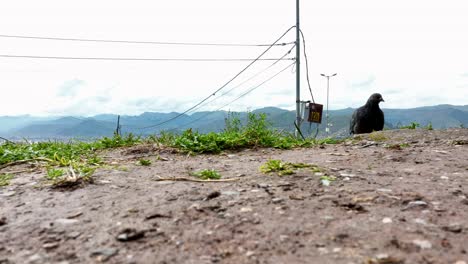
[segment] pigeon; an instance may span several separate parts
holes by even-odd
[[[384,115],[383,111],[379,107],[379,103],[384,101],[380,93],[373,93],[369,98],[364,106],[362,106],[355,110],[352,116],[350,124],[350,134],[355,134],[370,133],[374,131],[379,131],[383,130],[384,124]]]

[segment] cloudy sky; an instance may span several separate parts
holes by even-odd
[[[295,1],[247,0],[225,1],[214,0],[134,1],[105,0],[95,1],[88,0],[74,1],[49,0],[35,1],[16,0],[3,3],[0,12],[0,84],[1,94],[0,115],[80,115],[87,116],[101,113],[138,114],[148,111],[169,112],[186,110],[216,91],[248,65],[250,61],[151,61],[65,60],[5,57],[1,55],[57,57],[210,59],[253,59],[262,53],[267,47],[200,46],[48,40],[5,37],[18,36],[158,42],[268,44],[273,42],[295,23]],[[338,74],[330,83],[330,110],[361,106],[372,92],[381,92],[385,100],[383,108],[404,108],[440,104],[468,105],[468,4],[461,0],[396,0],[390,1],[368,0],[344,0],[310,1],[303,0],[301,4],[301,26],[305,36],[311,86],[317,103],[326,103],[326,79],[319,74]],[[222,109],[243,111],[268,106],[294,109],[295,97],[295,69],[287,59],[272,65],[273,61],[259,61],[211,98],[198,111]],[[272,48],[264,57],[270,59],[280,58],[291,49],[291,44]],[[301,96],[303,100],[310,100],[303,63]],[[292,30],[280,42],[289,43],[296,39]],[[234,100],[254,88],[254,90],[238,100]],[[295,57],[294,52],[285,58]]]

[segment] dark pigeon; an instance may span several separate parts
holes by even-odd
[[[380,93],[373,93],[369,98],[364,106],[362,106],[355,110],[352,116],[350,124],[350,134],[355,134],[370,133],[374,131],[379,131],[383,130],[384,124],[384,115],[383,111],[379,107],[379,103],[384,101]]]

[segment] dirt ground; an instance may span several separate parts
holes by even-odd
[[[445,263],[462,264],[468,262],[468,129],[430,130],[385,131],[348,140],[341,144],[290,150],[260,149],[211,155],[189,156],[151,145],[113,150],[102,154],[111,166],[100,169],[95,173],[95,183],[71,190],[53,189],[43,185],[44,171],[16,175],[9,186],[0,188],[0,263],[258,263],[373,263],[384,264],[407,263]],[[308,168],[298,169],[294,175],[283,176],[262,174],[258,168],[270,159],[278,159],[286,162],[315,164],[322,172],[313,172]],[[190,177],[188,172],[212,168],[220,172],[224,179],[238,179],[237,181],[208,183],[175,181],[158,181],[158,177]],[[337,177],[328,186],[319,179],[324,175]],[[135,162],[143,157],[152,161],[150,166],[139,166]],[[21,170],[21,165],[2,170]]]

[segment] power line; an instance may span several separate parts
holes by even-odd
[[[46,40],[63,41],[86,42],[95,42],[114,43],[137,44],[167,45],[192,46],[209,46],[232,47],[267,47],[271,44],[253,44],[231,43],[208,43],[186,42],[173,42],[151,41],[145,41],[123,40],[95,39],[77,38],[50,37],[33,36],[19,35],[8,35],[0,34],[0,37],[5,38],[33,39],[38,40]],[[284,46],[293,44],[296,42],[286,42],[284,43],[277,43],[272,46]]]
[[[295,62],[291,64],[290,64],[274,75],[265,80],[261,83],[254,87],[248,90],[247,91],[228,103],[219,108],[204,115],[184,125],[180,127],[183,127],[189,125],[198,121],[214,113],[231,104],[235,102],[245,96],[264,85],[266,83],[270,81],[282,73],[295,64]],[[178,128],[173,128],[175,129],[171,129],[171,130],[175,130]]]
[[[302,37],[304,49],[303,47],[303,51],[305,59],[306,65],[306,77],[308,85],[309,90],[311,95],[312,102],[315,103],[315,102],[311,86],[310,82],[309,73],[308,58],[306,52],[306,43],[304,35],[301,29],[300,32],[300,33]]]
[[[223,93],[219,96],[214,98],[211,100],[207,101],[199,106],[192,110],[193,111],[202,107],[217,100],[222,97],[228,94],[234,90],[240,87],[246,83],[250,81],[258,76],[262,74],[274,66],[282,60],[288,55],[290,54],[295,47],[294,45],[289,51],[284,54],[281,58],[277,60],[270,65],[259,72],[255,74],[249,78],[235,86]]]
[[[162,61],[195,62],[229,62],[250,61],[255,60],[250,58],[207,58],[129,58],[131,57],[125,58],[101,57],[77,57],[55,56],[46,56],[24,55],[14,55],[0,54],[0,57],[7,58],[13,58],[36,59],[42,59],[65,60],[95,60],[118,61]],[[275,61],[279,58],[265,58],[263,59],[254,59],[257,61]],[[280,60],[294,60],[294,58],[284,58]]]
[[[197,107],[202,104],[206,101],[213,96],[215,96],[217,92],[219,92],[236,79],[256,62],[261,59],[261,57],[267,53],[273,46],[274,45],[280,41],[287,33],[295,27],[293,26],[287,30],[274,42],[264,51],[254,60],[245,67],[238,73],[232,78],[223,85],[201,101],[200,102],[181,113],[167,120],[154,125],[143,127],[138,129],[147,129],[157,127],[172,121],[179,118]]]

